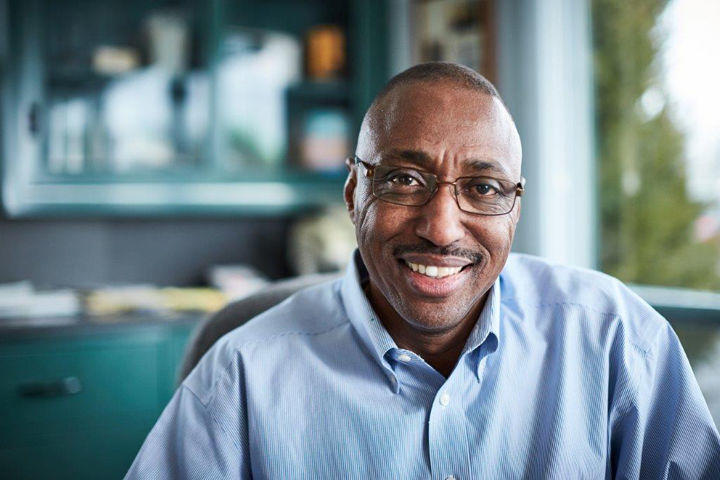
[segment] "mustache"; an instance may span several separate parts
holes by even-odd
[[[400,245],[395,247],[393,251],[393,256],[398,256],[409,253],[434,254],[444,256],[453,256],[467,259],[473,263],[478,263],[482,260],[483,256],[482,254],[476,251],[465,248],[454,247],[452,246],[439,247],[429,242],[415,245]]]

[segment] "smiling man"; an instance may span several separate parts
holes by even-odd
[[[485,304],[485,299],[507,260],[520,210],[518,195],[522,192],[520,141],[512,120],[491,84],[474,72],[446,64],[417,67],[392,80],[375,101],[363,123],[358,141],[357,152],[345,192],[345,199],[356,228],[360,254],[369,274],[368,299],[397,346],[414,352],[444,376],[450,374]],[[444,78],[444,72],[455,72],[457,78]]]
[[[509,254],[520,211],[523,188],[520,141],[513,121],[492,85],[475,71],[454,64],[433,63],[416,66],[393,78],[372,104],[362,124],[355,156],[347,161],[349,172],[344,194],[359,246],[343,279],[304,290],[222,338],[181,385],[138,454],[127,478],[654,478],[720,478],[720,439],[677,337],[664,319],[616,280],[599,273],[551,264],[534,257]]]

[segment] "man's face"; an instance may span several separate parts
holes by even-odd
[[[401,206],[379,200],[372,195],[371,180],[364,175],[364,169],[355,166],[347,182],[345,196],[355,226],[359,249],[370,276],[371,297],[379,300],[378,313],[391,308],[415,330],[441,333],[458,325],[469,315],[477,315],[487,292],[500,273],[508,257],[520,209],[519,198],[509,215],[485,216],[460,211],[454,197],[452,186],[442,184],[429,202],[423,206]],[[359,137],[357,155],[368,163],[408,167],[435,173],[440,181],[452,181],[461,176],[486,175],[518,183],[520,179],[521,147],[514,124],[500,102],[491,96],[447,82],[411,84],[397,88],[366,118]],[[446,274],[462,267],[459,272],[439,278],[427,275],[427,267],[449,268],[454,270],[438,270]],[[426,266],[426,275],[414,270],[407,263]]]

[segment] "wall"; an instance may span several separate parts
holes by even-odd
[[[201,282],[206,267],[213,264],[246,263],[253,265],[272,278],[280,278],[289,275],[285,251],[286,240],[289,223],[288,219],[240,218],[234,219],[191,219],[103,220],[14,220],[0,219],[0,283],[28,279],[40,286],[65,286],[86,287],[100,284],[130,282],[150,282],[162,285],[193,285]]]

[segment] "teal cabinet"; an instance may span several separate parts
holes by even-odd
[[[71,479],[120,478],[129,467],[143,441],[172,395],[175,387],[176,374],[193,322],[179,324],[155,324],[87,327],[81,332],[73,332],[71,327],[54,333],[13,335],[0,341],[0,477],[16,479],[65,478]]]
[[[389,76],[387,0],[296,1],[280,0],[175,0],[171,1],[115,0],[78,1],[64,0],[0,0],[0,97],[2,206],[9,216],[72,215],[275,214],[342,202],[343,158],[354,150],[355,135],[366,107]],[[310,64],[321,64],[339,55],[343,58],[334,74],[323,77],[311,72]],[[308,40],[310,33],[329,24],[341,35],[317,33],[315,43]]]

